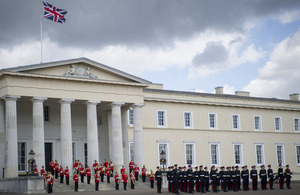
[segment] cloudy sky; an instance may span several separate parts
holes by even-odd
[[[184,91],[213,92],[215,87],[224,86],[224,93],[232,94],[236,91],[250,91],[251,96],[286,98],[292,93],[300,93],[300,0],[294,0],[126,0],[48,0],[49,3],[68,11],[65,24],[56,23],[43,18],[43,62],[48,62],[85,57],[141,77],[156,83],[164,84],[165,89],[179,90]],[[0,0],[0,69],[15,66],[40,63],[40,22],[43,12],[43,8],[40,0]]]

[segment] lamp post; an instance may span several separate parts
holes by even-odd
[[[32,175],[30,176],[37,175],[34,173],[34,169],[36,165],[36,162],[34,158],[35,154],[35,153],[32,148],[29,153],[28,152],[29,156],[28,164],[29,168],[28,175]]]
[[[163,149],[160,153],[160,162],[163,166],[163,171],[165,171],[164,165],[166,164],[166,154],[164,150]]]

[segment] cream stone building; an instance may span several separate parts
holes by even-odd
[[[276,173],[279,163],[288,164],[294,173],[293,179],[300,180],[300,107],[299,94],[291,94],[289,100],[270,98],[251,97],[248,92],[238,92],[234,95],[223,94],[223,87],[217,87],[214,94],[174,91],[164,90],[162,85],[153,83],[102,64],[83,58],[69,60],[4,69],[0,70],[0,177],[11,178],[26,173],[28,169],[27,161],[29,152],[32,148],[36,154],[35,158],[39,168],[43,165],[48,166],[50,159],[57,159],[61,165],[71,167],[75,159],[80,159],[83,164],[91,166],[95,159],[101,162],[106,158],[113,161],[117,169],[124,163],[127,167],[131,158],[141,167],[144,163],[148,169],[153,169],[160,164],[160,151],[165,150],[167,159],[167,166],[176,163],[182,165],[205,166],[254,165],[271,164]]]

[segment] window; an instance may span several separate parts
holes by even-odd
[[[256,164],[259,165],[265,164],[264,161],[265,161],[264,156],[264,145],[262,144],[255,144],[256,160]]]
[[[169,167],[169,143],[165,141],[161,141],[159,142],[158,143],[158,158],[159,156],[158,160],[159,160],[158,164],[162,167],[163,167],[163,165],[161,161],[162,157],[161,153],[163,149],[164,153],[165,151],[166,157],[166,162],[164,166],[165,166],[165,169],[168,165]]]
[[[72,159],[73,165],[75,163],[76,157],[76,147],[75,143],[72,143]]]
[[[254,127],[255,131],[261,131],[262,129],[262,124],[261,126],[262,123],[261,116],[254,116]]]
[[[296,156],[297,166],[300,166],[300,144],[296,145],[295,144]]]
[[[185,143],[185,164],[188,165],[194,165],[195,163],[195,154],[194,147],[194,143]]]
[[[242,165],[243,163],[242,147],[242,144],[240,144],[236,143],[238,144],[233,144],[234,160],[234,164],[237,165]]]
[[[298,118],[294,118],[294,131],[296,132],[300,132],[299,128],[300,124],[300,119]]]
[[[27,165],[26,156],[26,142],[18,142],[18,171],[24,171],[25,173],[26,169],[26,163]]]
[[[49,106],[44,106],[44,122],[49,122],[50,120],[50,110]]]
[[[218,165],[216,166],[220,165],[220,152],[219,149],[220,151],[219,147],[220,149],[219,143],[210,143],[210,161],[211,165]]]
[[[282,144],[276,144],[276,149],[277,165],[281,164],[284,165],[285,165],[285,158],[284,149],[284,145]]]
[[[129,115],[128,113],[129,119],[129,125],[132,126],[133,126],[133,110],[131,107],[129,110]]]
[[[276,117],[274,118],[275,124],[275,131],[282,131],[281,117]]]
[[[184,128],[192,128],[193,127],[192,112],[184,112]]]
[[[159,110],[158,112],[157,110],[157,123],[158,127],[165,127],[167,126],[166,115],[166,111]]]
[[[88,148],[87,143],[84,143],[84,157],[85,163],[85,167],[87,167],[88,163]]]
[[[214,113],[209,113],[209,128],[212,129],[217,129],[217,115]]]
[[[239,130],[240,128],[240,119],[239,115],[234,114],[233,116],[232,114],[232,126],[234,130]]]
[[[130,160],[133,160],[134,162],[134,143],[133,142],[129,142],[129,156]]]

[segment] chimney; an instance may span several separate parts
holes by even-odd
[[[299,101],[299,93],[296,93],[288,95],[290,96],[290,100],[293,101]]]
[[[236,96],[240,96],[249,97],[250,96],[250,92],[242,91],[236,91],[235,94]]]
[[[217,87],[215,89],[215,94],[223,94],[223,87],[221,86]]]

